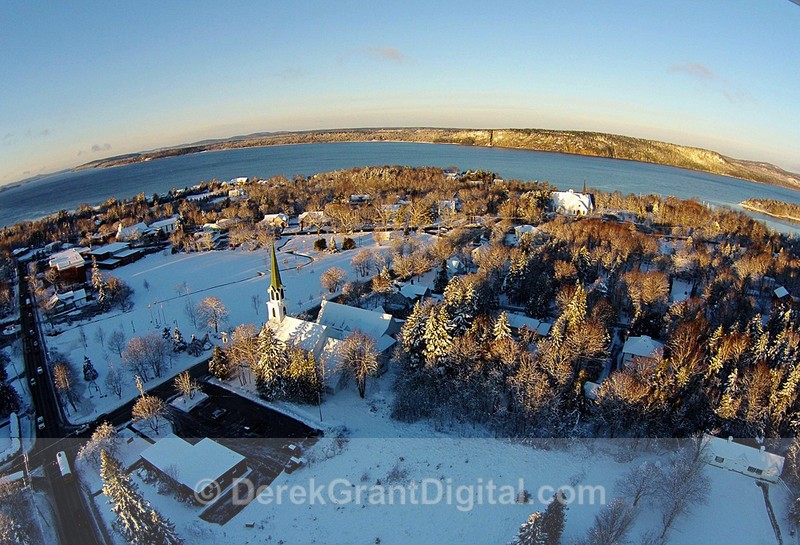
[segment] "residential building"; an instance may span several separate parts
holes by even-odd
[[[766,451],[764,446],[755,447],[737,442],[731,437],[724,439],[704,434],[702,441],[702,454],[706,462],[710,465],[734,471],[753,478],[774,483],[778,481],[781,475],[785,461],[784,457]]]
[[[629,337],[624,344],[622,351],[622,356],[621,367],[625,368],[634,363],[642,365],[653,365],[658,362],[663,351],[663,344],[646,335],[636,337]]]
[[[595,208],[594,197],[592,194],[582,193],[578,193],[571,189],[564,192],[553,192],[551,196],[553,208],[556,213],[573,216],[583,216],[592,212]]]

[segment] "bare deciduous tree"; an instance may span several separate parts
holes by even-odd
[[[345,271],[337,267],[332,267],[321,274],[320,281],[322,287],[328,289],[329,293],[334,293],[341,287],[346,275]]]
[[[342,347],[342,368],[345,373],[356,380],[360,397],[365,398],[366,378],[369,376],[373,376],[377,373],[379,366],[377,359],[377,352],[375,346],[375,342],[373,338],[357,330],[356,330],[344,339]]]
[[[227,320],[228,312],[222,301],[217,296],[209,296],[200,301],[197,306],[198,317],[204,321],[209,328],[214,327],[215,334],[219,332],[219,325],[223,322]]]
[[[187,399],[193,399],[196,392],[201,390],[199,383],[192,377],[188,371],[183,371],[175,377],[174,384],[176,391],[184,397],[184,401]]]

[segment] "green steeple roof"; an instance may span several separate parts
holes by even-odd
[[[280,275],[276,253],[274,244],[273,242],[271,250],[271,278],[270,287],[276,290],[279,290],[283,288],[282,281]]]

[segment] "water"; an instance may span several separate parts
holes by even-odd
[[[36,219],[62,209],[71,210],[84,203],[95,205],[111,197],[126,198],[143,192],[148,196],[214,179],[227,180],[239,176],[267,178],[281,174],[289,178],[358,166],[385,165],[432,166],[492,170],[507,179],[547,181],[561,188],[581,189],[585,180],[589,187],[626,193],[674,195],[680,198],[695,198],[710,204],[737,207],[738,203],[749,198],[767,198],[800,204],[800,192],[788,189],[671,167],[611,159],[531,151],[435,144],[365,142],[361,143],[332,143],[238,149],[193,154],[110,168],[61,173],[0,191],[0,225],[11,225],[20,221]],[[799,233],[798,226],[761,215],[752,214],[776,230]]]

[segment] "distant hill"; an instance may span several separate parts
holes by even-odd
[[[418,128],[385,128],[381,129],[346,129],[272,133],[260,133],[218,140],[207,140],[188,145],[102,159],[82,165],[76,169],[102,168],[206,151],[276,145],[333,142],[388,141],[438,143],[446,143],[473,146],[488,146],[562,153],[630,160],[684,168],[768,184],[800,189],[800,175],[786,171],[772,164],[736,159],[708,150],[662,142],[618,135],[590,132],[535,129],[462,129]]]

